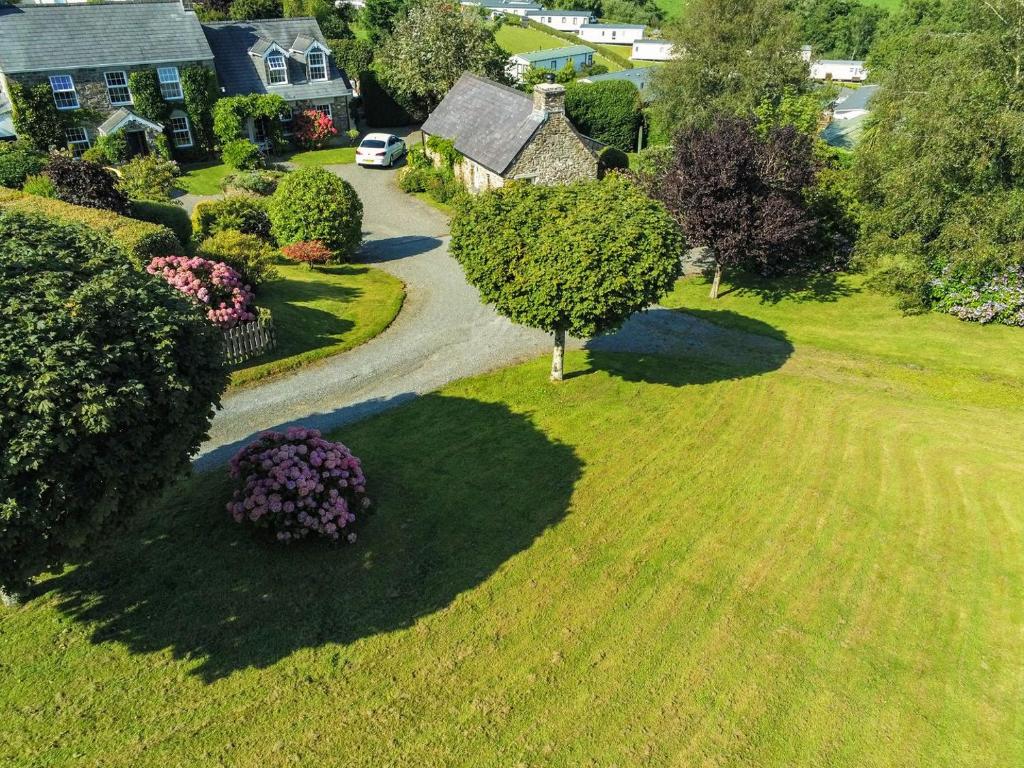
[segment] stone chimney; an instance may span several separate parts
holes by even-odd
[[[564,113],[565,87],[561,84],[546,82],[535,86],[533,92],[533,109],[534,113],[545,115]]]

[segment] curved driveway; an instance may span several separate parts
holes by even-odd
[[[391,171],[344,165],[329,168],[353,184],[364,204],[364,233],[366,240],[358,259],[397,276],[406,285],[406,301],[396,320],[385,332],[363,345],[294,373],[248,388],[228,392],[195,463],[199,469],[221,463],[259,431],[300,423],[327,431],[441,387],[454,380],[517,363],[550,351],[552,338],[543,332],[514,325],[480,303],[476,290],[467,284],[457,263],[448,256],[447,218],[421,201],[398,190]],[[772,346],[778,342],[728,331],[684,314],[657,309],[634,316],[618,333],[586,342],[587,348],[615,351],[657,352],[686,352]],[[570,347],[584,346],[581,342],[570,340]]]

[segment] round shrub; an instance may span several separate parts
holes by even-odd
[[[601,150],[599,154],[599,166],[602,170],[625,169],[629,169],[629,159],[627,154],[616,147],[608,146]]]
[[[238,170],[251,170],[259,168],[263,165],[264,159],[259,147],[248,139],[236,139],[226,143],[222,149],[222,160],[229,166]]]
[[[16,149],[0,150],[0,186],[16,189],[21,187],[28,176],[41,173],[47,164],[44,156],[36,152],[14,148]]]
[[[36,215],[0,211],[0,429],[5,452],[0,467],[0,586],[16,591],[35,575],[83,554],[86,544],[105,537],[153,498],[178,474],[189,467],[189,458],[203,442],[228,376],[222,357],[220,334],[177,292],[133,267],[114,244],[79,225],[60,224]]]
[[[270,170],[256,170],[252,171],[244,171],[227,176],[220,185],[225,193],[240,193],[261,196],[269,196],[275,191],[281,179],[285,176],[285,172]]]
[[[173,161],[162,159],[154,155],[135,157],[121,167],[118,188],[132,200],[169,201],[179,172],[178,164]]]
[[[127,196],[117,188],[117,178],[109,170],[96,163],[57,154],[52,156],[45,172],[55,185],[57,199],[76,205],[113,211],[126,216],[130,208]]]
[[[226,508],[237,523],[248,521],[275,534],[278,540],[288,541],[305,538],[311,532],[335,541],[344,536],[351,543],[357,538],[353,530],[357,514],[371,504],[365,493],[366,482],[360,460],[342,443],[324,440],[318,430],[295,427],[284,432],[266,432],[234,456],[230,462],[230,475],[241,483]]]
[[[337,260],[349,260],[355,253],[361,240],[363,210],[361,201],[351,185],[339,177],[322,168],[311,167],[294,171],[284,178],[270,200],[269,209],[273,233],[279,243],[288,244],[304,241],[320,240],[331,250]]]
[[[179,242],[185,247],[190,243],[192,235],[192,226],[190,217],[183,207],[174,203],[149,200],[131,200],[131,218],[162,225],[173,231]]]
[[[283,255],[289,260],[307,264],[311,269],[316,264],[324,264],[331,259],[333,253],[320,241],[305,242],[301,241],[281,248]]]
[[[192,222],[195,239],[200,241],[220,231],[233,230],[257,236],[270,244],[274,244],[270,218],[265,200],[253,195],[230,195],[218,200],[200,202],[193,211]]]
[[[56,198],[56,188],[52,181],[45,175],[40,174],[26,177],[22,189],[24,193],[46,198]]]
[[[399,170],[398,177],[398,183],[401,190],[408,193],[414,193],[426,191],[427,181],[431,174],[431,170],[408,166]]]
[[[252,286],[256,287],[277,276],[272,263],[275,258],[275,252],[267,243],[254,235],[244,233],[234,230],[222,230],[201,242],[197,250],[198,255],[211,261],[222,262],[230,266],[242,276],[244,282]]]
[[[167,256],[154,258],[147,267],[149,274],[162,276],[166,282],[189,297],[204,309],[206,318],[220,329],[229,329],[242,322],[248,322],[255,319],[254,295],[248,285],[243,284],[241,276],[228,265],[199,257]]]

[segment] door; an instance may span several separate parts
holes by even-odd
[[[144,131],[126,131],[125,133],[128,149],[129,157],[149,154],[149,148]]]

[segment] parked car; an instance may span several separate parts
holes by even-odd
[[[390,167],[406,153],[406,146],[404,141],[396,135],[381,133],[372,133],[364,137],[356,151],[356,164],[363,166],[377,166]]]

